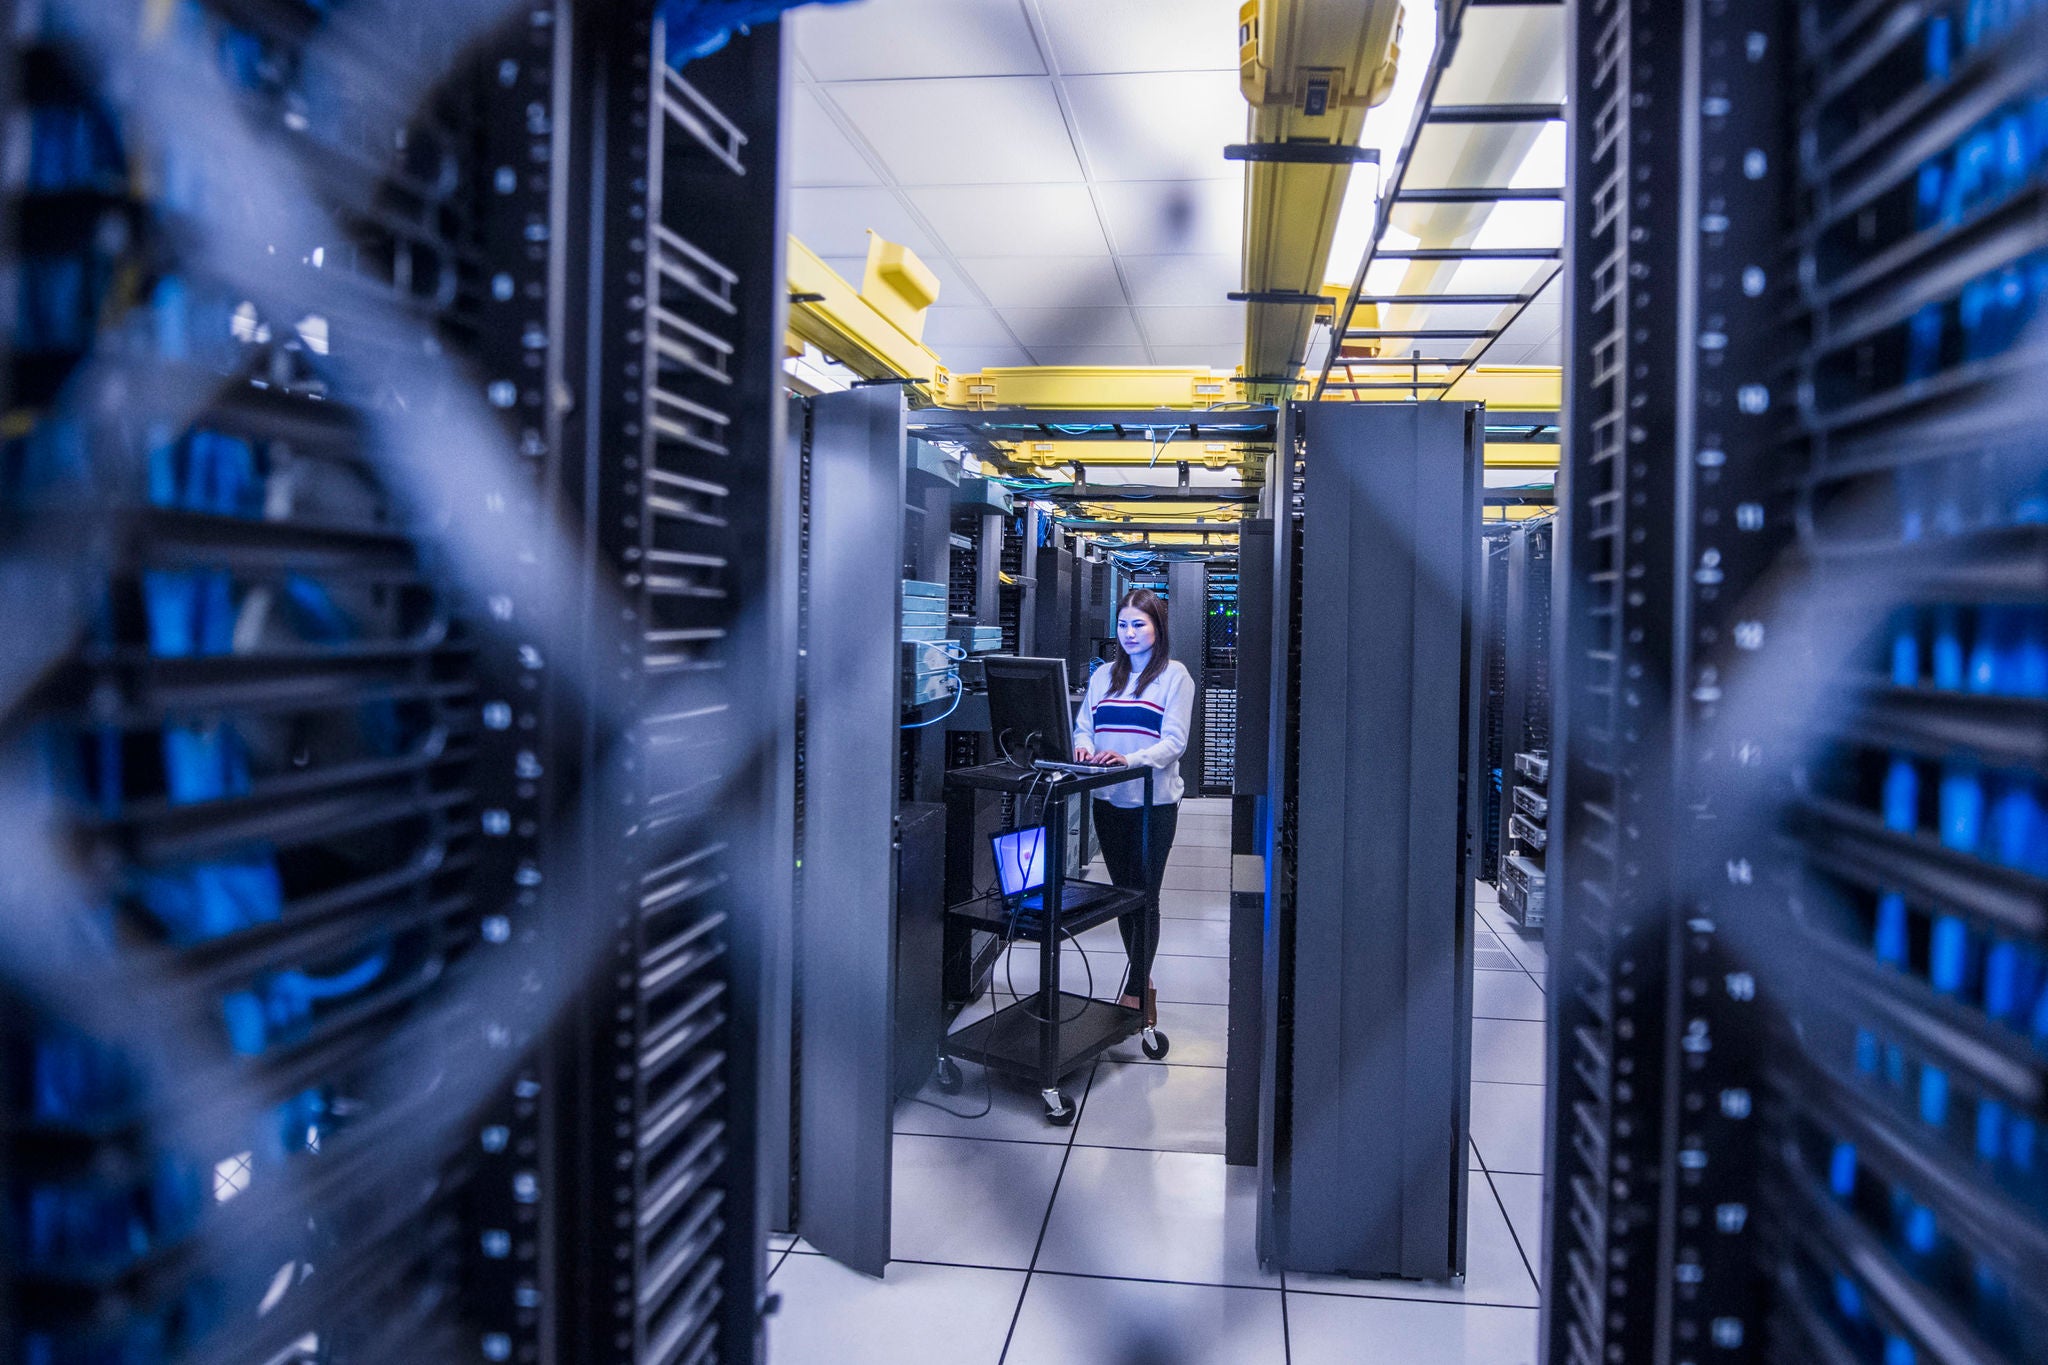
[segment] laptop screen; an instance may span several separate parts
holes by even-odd
[[[1004,897],[1013,897],[1042,888],[1045,880],[1045,830],[1042,826],[1011,831],[994,835],[991,839],[994,859]]]

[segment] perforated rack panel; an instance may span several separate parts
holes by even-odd
[[[2048,108],[2048,16],[2036,6],[1853,3],[1584,6],[1575,38],[1577,232],[1569,480],[1560,540],[1569,576],[1560,739],[1548,812],[1562,856],[1550,945],[1554,979],[1550,1360],[2013,1361],[2037,1360],[2048,1335],[2048,1203],[2038,1174],[2048,1020],[2048,748],[2048,460],[2041,441],[2039,296],[2048,283],[2042,119]]]
[[[617,611],[590,614],[584,657],[605,659],[576,760],[592,790],[579,875],[610,965],[591,984],[562,1046],[562,1126],[575,1144],[575,1195],[562,1214],[574,1306],[561,1347],[571,1360],[647,1365],[748,1358],[757,1350],[762,1273],[756,1088],[765,875],[773,775],[767,768],[775,689],[741,681],[775,675],[763,613],[773,531],[771,469],[782,456],[778,358],[783,314],[776,157],[782,62],[778,28],[769,24],[677,72],[666,61],[651,4],[624,4],[592,18],[588,46],[593,220],[588,231],[599,309],[582,320],[600,386],[576,445],[592,600],[620,599]]]

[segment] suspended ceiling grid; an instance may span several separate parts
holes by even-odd
[[[918,252],[942,281],[923,339],[957,372],[1012,365],[1196,365],[1234,369],[1243,353],[1243,308],[1224,297],[1240,286],[1243,175],[1221,150],[1244,137],[1246,112],[1237,77],[1237,0],[868,0],[851,5],[804,9],[794,16],[792,232],[848,279],[860,281],[869,228]]]

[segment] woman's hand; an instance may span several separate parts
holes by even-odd
[[[1092,750],[1084,744],[1076,743],[1073,747],[1073,762],[1085,764],[1098,761]]]
[[[1128,762],[1124,755],[1105,751],[1096,753],[1087,761],[1110,767],[1119,767],[1128,766]]]

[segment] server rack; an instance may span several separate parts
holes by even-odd
[[[542,6],[511,6],[507,29],[481,35],[437,12],[390,16],[378,29],[288,3],[190,6],[167,25],[140,4],[15,5],[2,112],[27,162],[8,185],[5,481],[10,689],[5,726],[17,872],[6,892],[0,1354],[19,1360],[267,1360],[293,1357],[309,1338],[332,1360],[385,1359],[402,1347],[444,1357],[532,1330],[520,1254],[536,1157],[527,1048],[544,1016],[512,986],[529,962],[536,906],[518,890],[548,797],[522,736],[521,637],[493,604],[536,601],[530,567],[444,531],[466,496],[489,497],[505,544],[532,545],[551,467],[545,452],[514,458],[526,387],[516,338],[546,274],[486,214],[485,154],[523,161],[525,107],[554,77]],[[426,478],[412,460],[436,434],[474,447],[473,481]],[[483,416],[472,374],[449,356],[504,378],[508,421]],[[485,287],[492,266],[514,283],[510,297]]]
[[[1503,643],[1504,677],[1501,795],[1494,834],[1500,854],[1500,904],[1523,930],[1538,930],[1545,924],[1547,898],[1549,775],[1551,764],[1551,623],[1554,522],[1545,517],[1520,524],[1509,538],[1506,563]]]
[[[651,5],[507,4],[482,31],[474,7],[249,0],[182,6],[20,4],[6,113],[32,164],[9,191],[9,288],[28,303],[7,343],[8,623],[38,681],[9,701],[10,794],[88,856],[89,878],[50,860],[9,890],[8,924],[49,930],[7,945],[0,1355],[38,1361],[703,1360],[754,1356],[762,1297],[752,1118],[760,884],[728,870],[761,865],[766,766],[725,742],[767,722],[750,704],[777,692],[750,610],[763,600],[782,290],[776,206],[780,47],[772,24],[680,77],[663,62]],[[760,670],[748,697],[704,686],[713,672]],[[723,228],[685,211],[715,192]]]
[[[1472,626],[1479,582],[1480,411],[1471,405],[1315,403],[1289,407],[1268,479],[1274,509],[1267,894],[1261,1001],[1260,1241],[1262,1257],[1299,1271],[1438,1279],[1464,1273],[1474,849],[1477,841],[1478,677]]]
[[[1207,796],[1230,796],[1234,783],[1237,724],[1237,642],[1239,575],[1235,562],[1211,561],[1206,564],[1206,595],[1202,649],[1201,794]]]
[[[1513,756],[1503,738],[1506,710],[1506,622],[1507,592],[1506,579],[1510,524],[1488,523],[1482,530],[1481,613],[1479,624],[1482,703],[1481,766],[1485,806],[1482,811],[1478,879],[1493,882],[1498,880],[1502,822],[1504,769],[1512,765]]]
[[[2042,864],[2041,615],[2048,584],[2034,314],[2048,233],[2037,125],[2048,76],[2040,8],[1981,5],[1596,3],[1575,12],[1570,433],[1558,541],[1567,592],[1558,667],[1561,749],[1550,795],[1562,911],[1553,922],[1552,1129],[1546,1341],[1550,1360],[2020,1361],[2040,1356],[2048,1227],[2035,1162],[2045,1077],[2037,1030],[2048,892]]]

